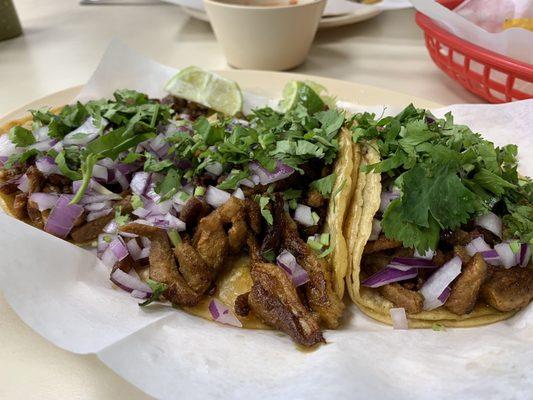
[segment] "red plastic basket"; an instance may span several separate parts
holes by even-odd
[[[439,26],[430,18],[417,11],[415,19],[417,23],[424,32],[426,45],[430,55],[436,65],[448,75],[470,91],[493,103],[499,103],[533,98],[533,65],[518,61],[475,45],[452,34]],[[464,0],[441,0],[440,3],[446,7],[452,9],[459,5]]]

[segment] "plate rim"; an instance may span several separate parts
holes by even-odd
[[[222,70],[213,70],[213,72],[234,80],[246,80],[250,82],[255,80],[259,83],[256,89],[267,91],[265,86],[271,86],[264,83],[274,81],[277,85],[292,80],[313,80],[323,85],[335,95],[335,88],[346,86],[353,91],[354,94],[370,94],[383,97],[383,103],[366,103],[364,98],[355,103],[363,106],[382,105],[392,105],[390,100],[394,98],[401,98],[406,107],[410,102],[415,104],[420,107],[429,108],[436,108],[445,106],[431,100],[422,98],[405,93],[388,89],[340,79],[310,75],[300,73],[269,71],[224,69]],[[58,106],[64,104],[51,104],[51,99],[60,98],[73,100],[84,84],[72,86],[37,98],[21,106],[16,107],[10,111],[0,116],[0,126],[7,122],[25,116],[29,109],[45,106]],[[353,103],[353,100],[341,95],[338,99]],[[245,84],[242,89],[257,93]],[[398,101],[393,100],[392,103],[398,103]]]

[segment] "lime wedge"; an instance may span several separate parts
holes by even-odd
[[[241,91],[237,83],[217,75],[194,66],[190,66],[181,70],[169,80],[165,87],[166,91],[175,96],[183,98],[187,100],[195,102],[227,115],[234,115],[242,110],[243,99]]]
[[[307,109],[310,114],[313,114],[324,109],[324,103],[320,96],[310,86],[303,82],[299,81],[290,81],[285,87],[283,91],[283,98],[280,103],[281,110],[285,112],[294,108],[296,105],[301,104]]]

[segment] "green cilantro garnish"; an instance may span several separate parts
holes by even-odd
[[[262,215],[269,225],[273,225],[273,218],[272,214],[270,210],[266,208],[267,204],[270,202],[270,198],[268,197],[263,196],[259,198],[259,200],[260,210]]]
[[[333,173],[325,177],[312,182],[310,185],[311,188],[316,189],[325,199],[329,198],[333,190],[333,187],[335,183],[336,178],[336,174]]]
[[[128,215],[123,215],[121,214],[122,210],[122,207],[121,206],[117,206],[116,208],[115,206],[115,216],[114,220],[115,220],[118,226],[122,226],[127,224],[130,220],[130,216]]]
[[[176,246],[181,243],[182,243],[182,240],[180,234],[174,229],[169,229],[167,232],[169,238],[174,246]]]
[[[31,131],[20,126],[14,126],[9,130],[8,135],[10,141],[16,145],[16,147],[26,147],[33,144],[37,141]]]
[[[147,306],[153,302],[159,300],[159,299],[163,293],[167,290],[168,286],[164,283],[158,282],[151,279],[147,279],[146,283],[149,285],[152,290],[152,294],[149,299],[139,304],[139,306],[143,307]]]
[[[354,117],[353,140],[357,142],[365,141],[379,150],[382,160],[378,163],[366,166],[363,170],[381,173],[401,189],[401,197],[392,202],[383,215],[382,227],[386,236],[403,242],[404,246],[414,248],[421,252],[436,248],[442,229],[456,229],[479,215],[492,211],[504,218],[506,238],[516,237],[525,242],[532,241],[533,211],[530,178],[520,179],[517,172],[517,149],[514,144],[499,148],[465,126],[454,124],[452,116],[448,113],[443,119],[437,119],[426,110],[417,109],[411,104],[397,116],[378,119],[371,113],[358,114]]]
[[[237,170],[232,170],[226,179],[220,183],[217,187],[223,190],[232,190],[236,189],[240,182],[244,179],[249,178],[249,171],[246,169],[241,171]]]
[[[145,207],[144,206],[144,203],[140,196],[136,194],[135,194],[131,196],[131,200],[130,201],[132,206],[134,210]]]

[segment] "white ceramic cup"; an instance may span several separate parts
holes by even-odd
[[[265,70],[285,70],[293,68],[303,63],[309,51],[312,42],[316,33],[326,0],[298,0],[298,4],[291,4],[286,0],[203,0],[206,10],[218,41],[222,48],[230,65],[237,68]]]

